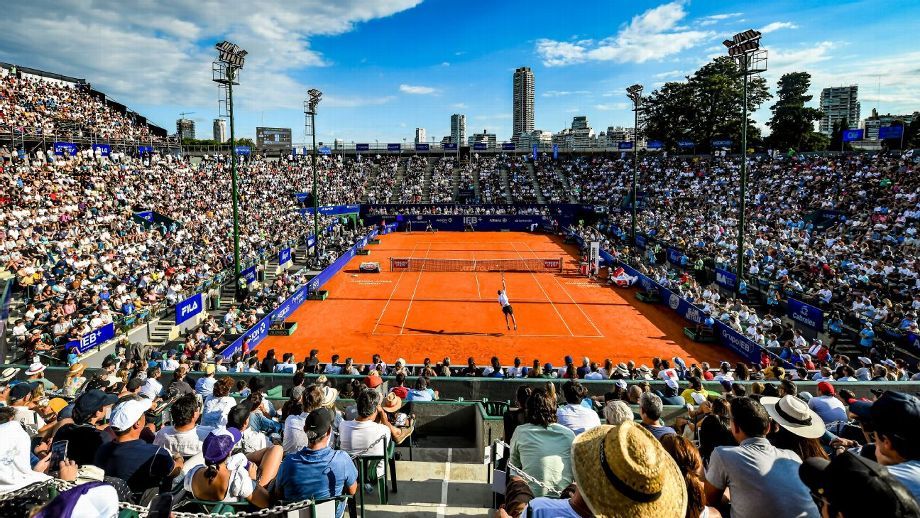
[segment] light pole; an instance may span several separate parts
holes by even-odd
[[[747,153],[748,103],[747,91],[748,77],[767,70],[767,51],[760,48],[760,41],[762,34],[758,31],[751,29],[734,35],[732,39],[723,41],[728,50],[728,54],[737,62],[743,79],[742,100],[742,112],[741,145],[742,157],[740,177],[740,194],[736,264],[736,273],[739,281],[735,287],[739,286],[745,275],[744,264],[744,246],[746,222]]]
[[[243,66],[247,51],[226,40],[216,45],[219,55],[217,60],[212,63],[212,80],[220,85],[221,90],[225,89],[226,97],[218,101],[225,111],[230,123],[230,141],[232,192],[232,204],[234,255],[234,267],[235,277],[239,277],[241,271],[240,262],[239,237],[238,192],[237,159],[236,159],[232,86],[238,83],[239,73]]]
[[[313,200],[314,238],[314,257],[318,258],[319,224],[317,180],[317,171],[316,158],[317,150],[316,146],[315,117],[317,107],[323,94],[317,89],[310,89],[308,92],[309,99],[304,102],[305,123],[312,138],[312,144],[311,161],[313,172],[313,184],[311,196]]]
[[[627,88],[627,95],[633,103],[634,107],[634,124],[633,147],[633,169],[631,189],[631,244],[635,246],[637,230],[637,184],[638,162],[639,112],[641,108],[643,86],[638,83]]]

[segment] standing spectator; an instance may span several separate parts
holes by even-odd
[[[819,514],[806,486],[798,479],[798,471],[801,461],[796,453],[773,447],[765,437],[770,427],[770,416],[761,404],[747,397],[732,398],[730,403],[731,431],[739,445],[718,447],[712,453],[706,475],[705,488],[707,505],[718,508],[722,505],[726,489],[730,491],[731,516],[760,518],[799,517],[817,518]]]
[[[563,384],[562,391],[566,404],[558,409],[556,413],[558,423],[570,429],[577,435],[600,425],[600,420],[597,412],[587,407],[582,404],[588,394],[587,388],[579,382],[570,380]],[[586,402],[591,402],[589,397]]]
[[[549,487],[561,491],[572,482],[571,446],[575,436],[574,432],[556,422],[556,401],[542,388],[536,388],[527,402],[527,422],[517,427],[511,439],[511,453],[509,462],[513,466],[540,480]],[[534,484],[529,485],[535,496],[544,496],[546,490]]]

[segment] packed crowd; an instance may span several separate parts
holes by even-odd
[[[544,198],[547,203],[565,203],[570,201],[570,196],[560,172],[556,168],[557,162],[546,157],[542,157],[534,163],[534,172]]]
[[[429,162],[427,158],[418,155],[407,158],[405,164],[405,170],[403,178],[403,185],[399,194],[399,202],[404,203],[417,203],[422,202],[423,189],[424,180],[429,168]]]
[[[474,174],[478,179],[479,192],[482,203],[490,204],[493,203],[506,203],[510,201],[506,196],[505,188],[502,184],[500,168],[501,169],[503,165],[503,161],[494,157],[487,157],[484,156],[471,159],[466,167],[471,168]]]
[[[369,167],[365,166],[360,169],[368,178],[367,191],[367,201],[372,204],[377,203],[395,203],[400,199],[398,193],[395,192],[397,188],[397,177],[398,157],[382,156],[379,155],[369,160],[362,157],[362,161],[367,160],[370,162]]]
[[[528,167],[526,157],[522,157],[515,160],[509,159],[507,176],[512,198],[517,203],[536,203],[538,200],[537,191]]]
[[[438,159],[433,168],[430,184],[430,194],[429,198],[431,203],[448,203],[454,200],[453,177],[453,171],[456,166],[456,160],[452,157],[446,157]]]
[[[31,134],[42,135],[64,141],[76,138],[93,138],[101,142],[134,142],[146,144],[161,140],[153,136],[146,124],[140,124],[90,94],[87,87],[64,82],[32,78],[17,78],[5,69],[0,69],[0,128]]]

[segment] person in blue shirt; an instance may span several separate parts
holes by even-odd
[[[739,279],[738,291],[739,295],[747,295],[748,293],[748,286],[744,279]]]
[[[308,445],[296,453],[286,456],[282,462],[276,477],[273,496],[275,502],[292,502],[313,499],[325,499],[345,494],[354,495],[358,488],[358,472],[350,456],[344,451],[332,449],[329,445],[333,421],[333,414],[327,408],[320,408],[310,412],[304,424]],[[344,515],[345,506],[343,502],[337,509],[336,516],[340,518]]]
[[[830,336],[830,341],[829,346],[832,347],[843,334],[843,322],[838,313],[833,313],[827,324],[827,329]]]
[[[866,322],[863,329],[860,332],[860,346],[865,349],[871,349],[874,339],[875,335],[870,322]]]

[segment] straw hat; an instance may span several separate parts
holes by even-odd
[[[389,392],[384,399],[381,405],[384,411],[389,412],[396,412],[401,408],[403,404],[403,400],[393,392]]]
[[[572,468],[576,484],[593,514],[598,517],[667,517],[684,516],[688,500],[686,486],[681,471],[673,459],[650,432],[630,420],[617,426],[601,425],[577,436],[572,446]]]
[[[81,375],[84,371],[86,367],[86,365],[82,363],[78,362],[73,364],[69,368],[69,374],[72,375],[77,376]]]
[[[792,395],[786,395],[781,398],[771,397],[762,397],[760,401],[772,419],[790,432],[804,438],[821,438],[827,430],[822,418],[808,407],[807,403]]]
[[[13,367],[9,367],[4,369],[0,375],[0,383],[7,383],[11,381],[19,373],[21,369]]]

